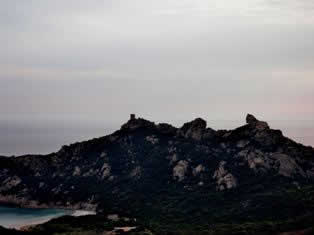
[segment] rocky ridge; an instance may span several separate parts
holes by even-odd
[[[297,143],[284,136],[280,130],[271,129],[267,123],[259,120],[249,113],[246,118],[246,124],[233,130],[214,130],[207,127],[205,120],[198,118],[185,124],[180,129],[164,123],[159,124],[140,118],[133,117],[117,131],[107,136],[62,147],[60,151],[46,155],[28,155],[9,158],[0,156],[0,203],[11,204],[28,207],[49,207],[70,208],[94,210],[105,213],[118,213],[122,211],[133,215],[139,213],[136,208],[152,210],[152,204],[155,198],[162,197],[164,202],[170,201],[176,195],[205,195],[202,210],[209,212],[213,202],[208,201],[211,195],[238,192],[244,204],[252,203],[252,192],[259,193],[272,192],[289,188],[297,189],[309,185],[313,185],[314,179],[314,149]],[[241,207],[241,213],[248,208]],[[199,206],[195,206],[194,210],[200,210]],[[164,210],[162,206],[155,210]]]

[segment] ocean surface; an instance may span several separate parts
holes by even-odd
[[[67,214],[71,214],[73,212],[59,209],[32,209],[18,208],[6,207],[0,206],[0,225],[7,228],[19,228],[25,225],[29,225],[38,223],[45,222],[53,218],[62,216]]]
[[[81,141],[93,138],[107,135],[120,128],[120,124],[93,123],[83,122],[79,123],[67,122],[60,122],[52,121],[48,122],[40,121],[33,122],[1,121],[0,119],[0,155],[7,156],[29,154],[45,154],[58,151],[62,146]],[[302,144],[314,146],[314,121],[267,121],[272,129],[281,129],[284,135]],[[211,121],[207,121],[208,127],[216,129],[232,129],[244,125],[244,121]],[[183,120],[178,122],[172,122],[173,125],[179,127],[185,122]]]

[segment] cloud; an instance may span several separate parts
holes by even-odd
[[[34,116],[45,113],[49,116],[72,116],[71,112],[83,115],[84,110],[88,113],[98,113],[101,118],[105,117],[107,112],[116,113],[117,119],[125,112],[134,110],[140,113],[153,113],[157,116],[167,115],[171,118],[179,113],[180,118],[208,111],[225,114],[232,112],[234,116],[251,109],[259,109],[253,105],[258,104],[268,116],[274,117],[280,115],[280,102],[287,104],[295,99],[314,114],[307,97],[302,95],[313,88],[313,79],[314,45],[312,41],[314,34],[313,4],[309,1],[299,1],[241,0],[232,2],[225,0],[162,0],[158,1],[146,0],[90,0],[45,1],[39,0],[2,0],[0,11],[0,81],[8,92],[2,93],[0,111],[11,117],[19,116]],[[281,101],[268,106],[262,103],[266,100],[268,104],[278,96],[282,97]],[[39,90],[31,89],[34,85]],[[290,115],[295,115],[291,109]],[[46,92],[37,92],[42,89]]]

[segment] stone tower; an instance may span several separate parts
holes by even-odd
[[[130,114],[130,120],[135,120],[136,118],[135,114]]]

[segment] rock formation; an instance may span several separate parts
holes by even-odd
[[[314,151],[312,147],[306,147],[283,136],[281,131],[271,129],[266,122],[260,121],[252,115],[247,115],[246,124],[233,130],[215,130],[206,127],[206,121],[199,118],[185,124],[180,129],[167,124],[159,124],[134,116],[117,131],[107,136],[62,147],[60,151],[46,155],[28,155],[9,158],[0,156],[0,203],[8,203],[28,207],[52,207],[94,209],[100,212],[140,214],[138,208],[147,211],[150,207],[162,214],[177,207],[170,206],[177,194],[176,205],[184,211],[183,205],[192,211],[186,211],[187,218],[192,213],[209,213],[215,207],[222,211],[228,210],[219,201],[221,193],[233,193],[246,205],[255,201],[257,207],[266,208],[269,201],[265,196],[266,192],[279,192],[289,189],[293,190],[314,184]],[[198,203],[183,204],[189,197],[199,198],[202,208],[197,207]],[[247,213],[247,206],[238,209],[237,213]],[[164,204],[154,207],[157,198]],[[265,195],[256,199],[251,193]],[[236,199],[234,203],[239,203]]]

